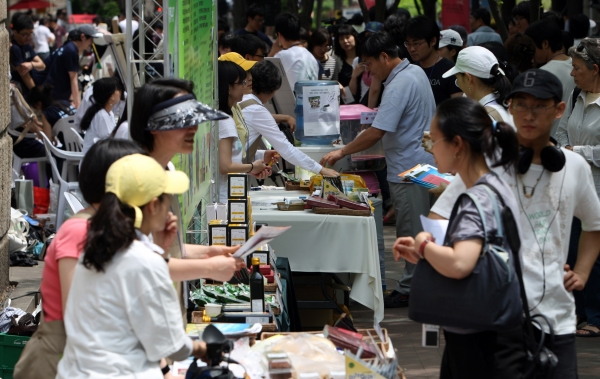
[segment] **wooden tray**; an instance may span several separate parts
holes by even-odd
[[[295,184],[293,183],[288,181],[285,185],[285,190],[290,191],[303,191],[310,192],[310,188],[308,187],[303,187],[299,184]]]
[[[285,202],[278,202],[276,203],[278,210],[285,211],[304,211],[305,207],[305,203],[299,204],[285,204]]]
[[[339,208],[337,209],[333,208],[313,207],[313,212],[316,214],[337,215],[356,216],[371,216],[371,210],[355,210],[347,208]]]

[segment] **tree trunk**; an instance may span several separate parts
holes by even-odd
[[[232,10],[233,22],[234,26],[233,30],[237,30],[241,29],[245,27],[247,22],[246,17],[245,18],[247,9],[246,0],[234,0],[234,4]]]
[[[323,0],[315,0],[317,1],[316,20],[316,26],[317,28],[321,27],[321,23],[323,10]]]
[[[394,0],[394,2],[392,6],[388,9],[386,13],[386,17],[396,13],[396,11],[398,8],[401,0]]]
[[[307,30],[307,31],[311,29],[312,27],[312,14],[315,0],[303,0],[302,3],[302,10],[300,14],[300,20],[301,26]]]
[[[540,9],[541,1],[539,0],[530,0],[530,24],[534,22],[539,20],[540,14]]]
[[[562,14],[566,14],[567,6],[567,1],[565,0],[552,0],[551,3],[551,9]]]
[[[294,14],[298,14],[299,9],[298,8],[298,0],[287,0],[287,11]]]
[[[503,41],[506,41],[508,38],[508,31],[505,23],[501,14],[499,6],[498,1],[494,0],[489,0],[490,10],[491,8],[491,13],[496,22],[496,25]]]
[[[423,7],[423,11],[424,15],[432,20],[437,20],[436,4],[437,4],[436,0],[421,0],[422,5]]]
[[[371,21],[370,19],[368,10],[366,6],[365,0],[358,0],[358,2],[362,12],[364,21],[365,24]]]
[[[334,0],[334,10],[338,10],[342,11],[341,10],[343,6],[343,1],[341,0]]]
[[[572,16],[572,15],[584,13],[583,10],[583,0],[569,0],[568,3],[568,16]]]
[[[385,18],[385,14],[387,9],[386,4],[386,0],[376,0],[376,4],[375,6],[376,10],[375,19],[374,21],[382,22],[383,23]]]
[[[414,0],[414,4],[416,9],[418,13],[418,15],[422,15],[423,14],[420,6],[418,2],[418,0]]]
[[[506,0],[501,2],[502,5],[500,9],[504,20],[510,20],[513,18],[511,13],[516,4],[516,0]]]

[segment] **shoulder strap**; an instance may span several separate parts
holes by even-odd
[[[484,244],[483,251],[487,251],[488,237],[488,233],[487,224],[485,219],[485,215],[482,209],[481,204],[477,196],[473,194],[468,192],[463,192],[456,201],[452,210],[449,220],[448,226],[450,227],[455,219],[460,205],[464,196],[469,197],[474,203],[477,209],[483,224],[484,232]],[[449,234],[447,232],[445,239],[444,244],[449,244],[450,240]]]
[[[573,90],[572,94],[571,103],[571,112],[574,110],[578,97],[581,92],[581,89],[577,87]]]
[[[242,110],[249,106],[254,105],[256,105],[265,106],[253,99],[249,99],[239,103],[240,109]]]
[[[500,122],[504,121],[502,117],[498,111],[493,107],[489,106],[485,106],[484,108],[485,108],[489,116],[491,116],[495,121]]]

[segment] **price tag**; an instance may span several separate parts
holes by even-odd
[[[246,317],[246,323],[249,324],[253,324],[257,323],[262,324],[268,324],[269,322],[269,318],[267,317]]]
[[[371,112],[361,112],[361,124],[372,124],[376,115],[377,115],[377,111],[373,111]]]

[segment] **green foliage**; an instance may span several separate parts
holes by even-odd
[[[118,16],[121,12],[118,3],[115,1],[109,1],[104,4],[104,7],[100,7],[100,9],[98,9],[98,13],[101,17],[106,18],[111,18],[115,16]]]

